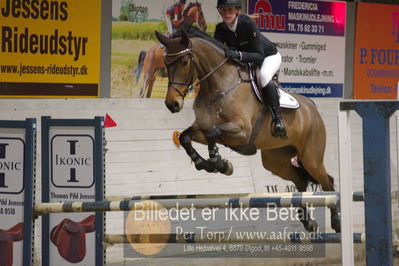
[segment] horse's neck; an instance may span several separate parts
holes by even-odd
[[[212,44],[207,42],[207,41],[200,38],[193,38],[192,41],[194,53],[197,58],[197,65],[198,69],[197,70],[200,79],[206,75],[219,65],[224,59],[224,52],[219,48]],[[217,71],[211,75],[208,79],[213,76],[217,75]]]
[[[190,17],[195,21],[193,22],[197,22],[198,12],[197,7],[196,5],[192,5],[187,7],[185,12],[186,16],[186,17]]]
[[[202,39],[196,39],[197,41],[193,43],[193,48],[196,59],[198,77],[200,80],[206,77],[201,83],[200,87],[199,98],[206,102],[208,101],[212,101],[218,98],[227,90],[235,85],[235,83],[239,80],[236,66],[228,62],[222,63],[225,60],[224,51],[218,47]],[[237,77],[233,77],[236,73]]]

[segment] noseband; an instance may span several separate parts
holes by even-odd
[[[188,92],[192,91],[193,89],[219,69],[224,63],[226,63],[229,58],[227,57],[225,58],[214,68],[202,78],[198,81],[194,81],[194,68],[197,68],[197,66],[194,55],[192,51],[191,45],[191,41],[189,47],[189,48],[180,51],[175,53],[166,53],[165,56],[170,57],[177,57],[170,65],[174,64],[179,58],[187,54],[188,54],[190,59],[189,82],[170,81],[169,79],[168,86],[171,87],[176,90],[183,99],[184,99]],[[172,85],[184,85],[186,89],[183,92],[174,86]]]

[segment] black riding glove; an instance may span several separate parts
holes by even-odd
[[[225,56],[228,57],[233,58],[231,59],[236,59],[241,60],[241,56],[240,52],[236,50],[229,49],[225,51]]]

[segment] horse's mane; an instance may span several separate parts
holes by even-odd
[[[222,44],[222,43],[215,39],[211,36],[197,27],[195,26],[184,25],[184,26],[180,28],[177,32],[173,34],[173,38],[177,37],[181,37],[181,33],[183,29],[188,35],[191,38],[195,37],[203,39],[213,44],[224,51],[227,49],[225,45]]]

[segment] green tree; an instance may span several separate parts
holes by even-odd
[[[128,21],[129,11],[129,5],[134,3],[134,1],[132,0],[123,0],[120,9],[119,20],[122,21]]]
[[[133,0],[123,0],[121,6],[120,11],[119,20],[123,21],[138,22],[142,22],[148,20],[148,8],[146,7],[136,6],[136,5]]]

